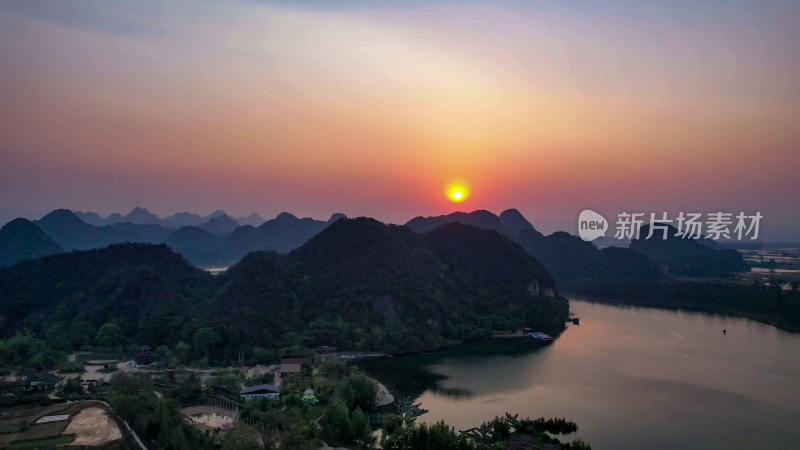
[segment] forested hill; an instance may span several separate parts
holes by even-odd
[[[68,341],[76,347],[90,343],[100,325],[107,322],[118,324],[128,336],[134,337],[142,333],[140,327],[147,323],[148,315],[157,308],[181,315],[186,308],[191,293],[211,288],[217,281],[209,274],[188,264],[183,258],[164,245],[138,244],[116,244],[102,249],[75,251],[23,262],[11,267],[0,270],[0,314],[3,318],[7,334],[24,328],[51,333],[54,340]]]
[[[34,223],[27,219],[19,218],[4,225],[0,230],[0,266],[12,265],[25,260],[35,259],[47,255],[60,253],[64,250],[54,241],[50,238]]]
[[[559,332],[568,313],[567,301],[559,297],[533,296],[527,289],[537,282],[542,292],[555,287],[552,279],[539,263],[517,245],[495,232],[458,224],[449,224],[425,234],[417,234],[405,227],[388,225],[367,218],[341,219],[285,257],[263,252],[251,254],[228,271],[226,288],[215,301],[222,330],[233,329],[233,323],[247,323],[245,336],[225,335],[232,343],[254,334],[284,335],[286,331],[302,330],[307,343],[378,349],[399,352],[435,348],[453,340],[463,340],[487,335],[492,328],[507,328],[527,324],[554,332]],[[260,308],[269,314],[257,314]]]
[[[416,232],[426,232],[447,223],[455,222],[472,225],[484,229],[494,230],[520,244],[525,251],[542,263],[551,275],[560,280],[590,279],[599,280],[655,280],[664,278],[662,269],[640,253],[626,248],[617,248],[613,250],[600,250],[594,245],[566,232],[560,231],[546,236],[534,228],[532,224],[516,209],[510,209],[503,212],[498,216],[488,211],[480,210],[469,213],[457,212],[443,216],[429,217],[416,217],[404,225]]]
[[[164,245],[122,244],[100,249],[51,256],[0,270],[0,311],[7,335],[24,328],[37,331],[48,341],[68,350],[95,344],[95,335],[104,323],[118,324],[127,344],[163,345],[221,362],[238,353],[300,345],[334,345],[345,348],[406,352],[436,348],[450,342],[487,336],[491,329],[528,325],[552,332],[560,332],[568,312],[567,300],[553,295],[555,284],[544,268],[516,244],[495,232],[452,223],[420,235],[403,227],[386,225],[371,219],[339,220],[289,255],[261,252],[252,253],[222,276],[214,277],[193,267]]]

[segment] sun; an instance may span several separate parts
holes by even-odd
[[[454,183],[447,186],[446,191],[446,195],[448,199],[454,202],[462,202],[468,198],[469,194],[469,189],[465,184],[461,183]]]

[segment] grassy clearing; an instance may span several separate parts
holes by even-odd
[[[8,448],[14,449],[37,448],[67,445],[71,443],[75,440],[75,435],[60,435],[60,436],[38,439],[33,439],[20,441],[11,442]]]

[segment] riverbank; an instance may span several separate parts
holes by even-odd
[[[617,305],[643,306],[666,309],[681,309],[731,315],[751,319],[789,332],[800,332],[800,290],[785,290],[778,286],[754,284],[745,285],[733,283],[669,282],[645,281],[612,281],[565,281],[560,284],[561,292],[570,297]]]
[[[364,370],[392,389],[397,397],[415,396],[428,411],[418,421],[431,424],[441,420],[462,431],[506,412],[519,413],[521,417],[567,417],[580,425],[577,437],[592,443],[594,448],[649,448],[659,450],[678,448],[787,448],[786,443],[798,442],[797,420],[800,416],[798,390],[800,335],[783,332],[777,328],[727,314],[636,307],[571,299],[571,310],[582,319],[579,326],[570,325],[557,341],[544,346],[531,339],[488,339],[483,342],[460,345],[445,352],[364,361]]]
[[[628,306],[637,307],[644,307],[668,310],[682,310],[739,317],[753,320],[757,322],[775,327],[784,331],[796,333],[800,333],[800,324],[791,323],[769,314],[762,314],[718,306],[684,302],[670,302],[658,303],[643,301],[623,301],[612,298],[594,297],[578,294],[566,292],[565,295],[589,302],[599,303],[622,307]]]

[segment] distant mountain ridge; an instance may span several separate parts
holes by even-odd
[[[190,213],[181,213],[162,219],[143,208],[136,208],[124,216],[117,214],[112,224],[97,225],[106,221],[94,213],[75,212],[65,209],[55,210],[36,222],[37,227],[64,250],[86,250],[126,242],[145,242],[155,244],[166,243],[194,264],[203,267],[214,267],[227,266],[239,261],[243,256],[251,252],[264,250],[287,253],[303,244],[330,224],[345,216],[339,213],[333,214],[329,220],[323,221],[310,218],[299,218],[286,212],[280,214],[274,219],[265,222],[255,213],[243,219],[250,224],[241,225],[222,210],[217,210],[205,217]],[[178,224],[187,223],[196,223],[196,225],[164,226],[164,223]],[[88,224],[83,218],[93,222]],[[252,223],[259,223],[255,228]]]
[[[539,232],[517,209],[509,209],[502,212],[499,216],[484,210],[474,211],[470,213],[458,212],[443,216],[414,218],[404,225],[417,232],[424,232],[446,223],[455,222],[496,231],[521,245],[527,252],[541,262],[553,276],[560,279],[658,279],[663,277],[662,270],[647,258],[630,249],[600,250],[591,243],[562,231],[546,236]]]
[[[247,226],[236,228],[224,240],[224,245],[228,259],[236,262],[245,255],[255,249],[260,250],[269,250],[281,253],[287,253],[301,245],[332,223],[345,216],[339,213],[332,215],[328,221],[322,221],[309,218],[299,218],[287,212],[282,212],[274,219],[266,221],[260,226],[256,228]]]
[[[185,226],[198,226],[211,220],[223,216],[227,216],[239,225],[246,225],[257,226],[261,225],[264,221],[257,213],[251,213],[250,215],[236,218],[230,216],[222,210],[217,210],[205,216],[194,213],[186,212],[181,212],[162,218],[144,208],[137,206],[124,216],[118,213],[113,213],[105,218],[94,212],[87,212],[75,211],[74,214],[87,224],[98,226],[112,225],[118,223],[128,222],[140,225],[149,224],[156,224],[166,228],[172,228],[176,229]]]
[[[55,210],[35,223],[64,250],[99,248],[115,243],[132,242],[167,243],[194,264],[203,267],[229,266],[251,252],[265,250],[280,253],[289,253],[345,215],[335,213],[327,221],[296,217],[287,211],[257,226],[241,224],[218,209],[205,218],[193,213],[181,213],[162,219],[143,208],[136,208],[125,216],[117,215],[122,222],[102,226],[84,222],[82,216],[94,222],[101,220],[95,213],[73,213],[68,210]],[[665,277],[663,266],[673,275],[704,276],[747,270],[736,250],[717,250],[712,242],[671,243],[671,247],[682,246],[680,252],[661,248],[659,243],[633,242],[629,248],[611,247],[600,250],[594,245],[566,232],[557,232],[544,236],[517,209],[508,209],[497,215],[488,211],[459,212],[435,217],[415,217],[404,225],[416,233],[425,233],[448,223],[460,223],[494,231],[517,243],[545,266],[555,278],[567,280],[657,280]],[[149,222],[157,219],[162,223],[197,223],[171,227]],[[245,219],[251,222],[258,222],[259,217],[254,214]]]
[[[666,229],[666,240],[663,229],[655,230],[652,237],[646,238],[650,233],[650,224],[646,224],[640,228],[639,238],[631,240],[630,248],[640,252],[661,266],[666,267],[671,274],[682,276],[711,277],[729,276],[734,273],[749,270],[748,266],[744,261],[741,253],[733,249],[721,249],[719,245],[712,240],[704,239],[685,239],[678,235],[678,229],[668,224],[662,224]]]
[[[425,217],[419,216],[412,219],[405,224],[405,226],[416,232],[421,233],[427,232],[447,223],[451,223],[455,222],[480,228],[493,230],[511,239],[517,238],[512,231],[505,226],[497,215],[485,210],[477,210],[469,213],[463,212],[456,212],[446,215],[430,217]]]
[[[107,225],[103,227],[87,224],[71,211],[63,209],[53,211],[35,222],[45,233],[59,244],[63,249],[68,251],[77,249],[81,250],[102,247],[115,243],[137,240],[137,234],[116,229]]]
[[[223,236],[230,234],[235,229],[241,225],[224,213],[223,214],[213,217],[207,221],[199,225],[199,227],[207,231],[216,235]]]
[[[180,228],[169,236],[166,242],[168,246],[194,264],[202,267],[221,266],[225,266],[229,263],[225,257],[222,238],[200,227],[192,226],[186,226]]]

